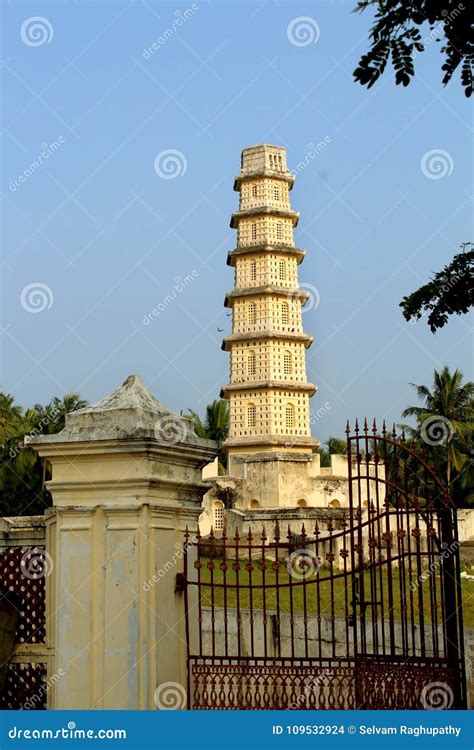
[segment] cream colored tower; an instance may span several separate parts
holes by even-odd
[[[231,353],[230,383],[223,388],[221,395],[229,400],[230,418],[229,437],[225,444],[229,459],[229,474],[242,474],[238,464],[262,458],[262,454],[275,453],[265,459],[290,459],[290,454],[310,454],[318,443],[310,435],[309,400],[316,390],[315,386],[307,382],[305,353],[313,338],[302,330],[302,305],[309,295],[298,287],[298,267],[305,253],[294,245],[293,232],[300,215],[291,209],[289,195],[295,179],[287,167],[285,148],[261,144],[243,150],[240,173],[235,180],[234,189],[240,193],[239,211],[232,216],[231,226],[237,230],[237,248],[228,254],[228,264],[235,268],[235,289],[226,296],[225,305],[232,309],[232,334],[223,341],[223,348]]]

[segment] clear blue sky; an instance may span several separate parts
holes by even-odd
[[[444,90],[441,84],[439,44],[418,58],[416,78],[407,90],[395,87],[391,70],[370,92],[353,82],[351,73],[366,46],[371,15],[354,15],[348,2],[197,2],[198,7],[152,55],[143,54],[192,3],[140,2],[3,2],[3,98],[2,386],[26,406],[72,390],[93,401],[112,391],[129,373],[140,373],[155,396],[176,411],[190,407],[201,412],[228,377],[228,356],[219,347],[231,324],[223,305],[224,293],[233,287],[233,270],[226,266],[226,254],[236,241],[228,221],[238,202],[232,186],[243,147],[264,141],[287,146],[290,168],[306,157],[309,144],[326,139],[326,146],[299,174],[291,199],[302,216],[294,237],[308,254],[300,269],[301,282],[317,287],[321,304],[304,315],[304,326],[315,338],[308,355],[308,378],[319,385],[312,409],[328,405],[312,431],[320,439],[343,432],[346,417],[366,416],[399,420],[402,408],[414,400],[408,382],[431,382],[433,368],[447,363],[471,375],[472,345],[468,317],[454,319],[434,337],[423,320],[414,326],[403,321],[398,301],[448,262],[460,241],[472,239],[472,109],[456,79]],[[288,40],[288,23],[303,15],[319,24],[318,42],[297,47]],[[154,167],[156,155],[171,148],[184,154],[186,171],[174,179],[161,179]],[[420,163],[427,152],[442,149],[449,174],[435,180],[424,176]],[[147,327],[142,320],[190,273],[194,279]],[[46,285],[47,309],[35,314],[24,308],[33,303],[24,289],[37,282]],[[59,143],[38,170],[18,181],[45,144]],[[43,44],[21,27],[32,16],[45,17]]]

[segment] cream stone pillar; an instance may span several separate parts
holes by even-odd
[[[195,531],[206,486],[201,481],[201,468],[216,456],[216,444],[196,437],[189,421],[168,411],[148,392],[139,376],[130,376],[119,389],[98,403],[67,416],[65,429],[59,434],[32,438],[29,443],[52,464],[52,479],[48,483],[55,511],[48,525],[47,543],[54,569],[48,580],[47,638],[54,648],[48,672],[62,675],[51,688],[47,701],[51,709],[155,709],[155,688],[171,683],[170,694],[176,696],[177,707],[186,707],[181,697],[186,685],[186,660],[184,595],[175,593],[175,576],[182,568],[182,544],[186,526]]]

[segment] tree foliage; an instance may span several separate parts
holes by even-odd
[[[224,452],[221,448],[228,435],[229,427],[229,419],[228,404],[227,400],[220,399],[214,401],[207,405],[204,423],[198,414],[192,410],[188,410],[190,419],[192,420],[195,432],[198,437],[214,440],[218,445],[220,449],[218,456],[220,467],[223,471],[227,464],[226,456]]]
[[[331,436],[322,444],[327,447],[325,448],[321,446],[315,451],[320,454],[320,465],[323,467],[331,467],[331,455],[336,454],[347,454],[347,443],[345,439]]]
[[[424,446],[429,463],[435,472],[444,482],[457,505],[470,505],[474,503],[473,486],[471,482],[474,471],[474,382],[464,382],[463,374],[457,369],[452,373],[446,365],[440,372],[434,371],[433,384],[431,388],[425,385],[411,384],[423,405],[409,406],[403,412],[404,417],[416,417],[416,427],[410,429],[416,441]]]
[[[0,516],[5,515],[42,514],[51,503],[50,493],[44,488],[44,479],[47,475],[48,468],[33,449],[23,442],[26,435],[52,434],[63,430],[66,413],[83,407],[87,404],[75,393],[66,394],[62,399],[57,397],[45,406],[38,404],[30,408],[24,409],[15,403],[11,395],[0,392]]]
[[[400,303],[406,320],[419,319],[422,315],[427,314],[427,322],[433,333],[447,323],[449,314],[466,314],[474,304],[474,250],[456,254],[452,261],[439,272],[435,274],[432,280],[414,292],[404,297]],[[464,247],[469,245],[473,243],[465,243]]]
[[[395,80],[397,85],[407,86],[414,74],[414,62],[417,55],[422,53],[431,43],[442,42],[441,51],[444,57],[442,82],[446,85],[451,79],[456,70],[460,69],[461,83],[468,98],[472,94],[474,74],[474,3],[470,0],[462,2],[455,0],[360,0],[354,10],[360,12],[376,6],[374,22],[370,33],[371,49],[362,56],[354,73],[355,80],[370,88],[384,72],[388,61],[391,59],[395,72]]]

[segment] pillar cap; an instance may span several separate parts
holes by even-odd
[[[119,387],[106,397],[90,405],[66,415],[65,427],[60,433],[49,435],[27,436],[24,441],[33,446],[46,444],[85,441],[121,440],[145,438],[155,438],[158,443],[169,444],[189,444],[209,450],[216,450],[214,441],[203,439],[196,436],[192,421],[171,411],[152,395],[139,375],[130,375]]]

